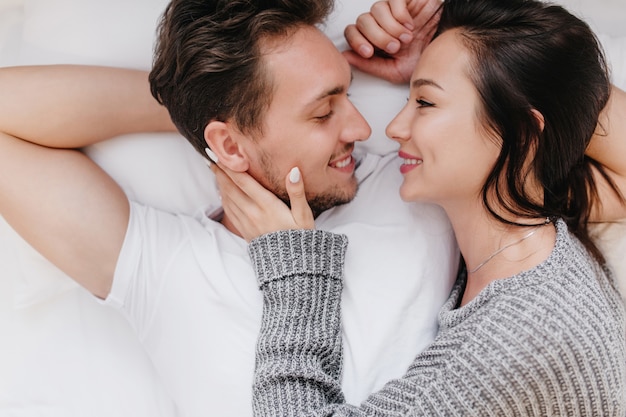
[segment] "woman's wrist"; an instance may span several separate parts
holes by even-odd
[[[265,234],[254,239],[250,242],[248,250],[261,287],[275,280],[282,279],[287,276],[306,274],[321,275],[340,280],[342,279],[345,256],[348,240],[346,236],[321,230],[301,229],[297,230],[285,230]]]

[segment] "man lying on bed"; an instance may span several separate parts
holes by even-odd
[[[355,352],[347,345],[344,381],[349,396],[357,401],[386,380],[401,374],[417,348],[427,345],[436,332],[436,312],[446,298],[456,270],[458,254],[448,222],[440,209],[430,205],[410,206],[401,202],[395,191],[400,180],[397,156],[358,155],[353,143],[367,139],[371,129],[347,97],[352,74],[346,60],[315,26],[325,19],[332,3],[293,0],[257,5],[244,1],[219,1],[194,7],[194,2],[176,0],[169,6],[162,24],[156,62],[150,78],[153,93],[165,103],[177,127],[201,154],[208,147],[231,169],[247,171],[280,196],[285,196],[283,181],[293,166],[299,167],[320,227],[350,235],[352,244],[346,268],[345,340],[368,348]],[[124,133],[175,129],[166,113],[149,95],[145,72],[85,67],[30,67],[0,71],[0,156],[0,213],[35,248],[83,286],[128,317],[182,415],[249,415],[255,343],[261,316],[261,296],[256,286],[245,242],[230,225],[227,218],[212,210],[199,218],[173,215],[129,201],[117,184],[96,165],[75,149]],[[416,297],[407,305],[393,288],[407,281],[416,282]],[[387,335],[386,326],[404,315],[413,317],[407,330]],[[372,374],[377,360],[398,364]],[[391,337],[398,341],[391,350],[387,341]],[[224,351],[229,352],[230,361],[222,361]]]

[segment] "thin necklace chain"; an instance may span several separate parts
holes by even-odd
[[[525,235],[521,238],[517,240],[503,246],[497,250],[488,257],[476,267],[468,272],[472,274],[476,272],[496,256],[508,248],[509,248],[520,243],[534,235],[541,227],[546,225],[546,224],[550,223],[550,219],[547,217],[545,223],[539,225],[533,230]]]

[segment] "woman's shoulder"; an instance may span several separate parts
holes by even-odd
[[[523,351],[551,352],[569,347],[574,348],[580,343],[590,346],[604,345],[607,338],[615,339],[616,335],[624,339],[625,311],[618,291],[607,272],[585,249],[581,243],[569,232],[564,222],[558,219],[555,223],[557,234],[554,250],[547,260],[535,267],[512,277],[492,282],[473,300],[463,307],[454,308],[451,304],[440,313],[441,336],[447,333],[453,338],[461,333],[473,336],[466,340],[470,341],[475,337],[479,343],[489,340],[498,340],[508,346],[507,351],[515,351],[514,347]],[[494,344],[493,348],[497,351],[504,347]]]
[[[481,303],[471,304],[443,313],[440,333],[434,344],[415,360],[414,371],[428,364],[439,363],[442,372],[450,367],[463,367],[473,362],[472,369],[477,372],[486,371],[508,375],[514,380],[523,379],[528,373],[550,375],[561,381],[569,380],[586,390],[597,382],[581,376],[581,370],[594,369],[600,374],[619,379],[626,370],[626,357],[624,308],[619,298],[609,297],[601,285],[590,283],[598,279],[593,276],[581,277],[576,267],[570,268],[564,266],[556,276],[537,281],[524,286],[519,285],[507,290],[506,285],[491,290],[492,294]],[[605,385],[606,390],[613,389]]]

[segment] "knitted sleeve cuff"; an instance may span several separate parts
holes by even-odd
[[[324,275],[341,281],[348,240],[345,235],[319,230],[310,230],[286,230],[265,234],[251,241],[248,250],[261,288],[270,282],[294,275],[307,274]]]

